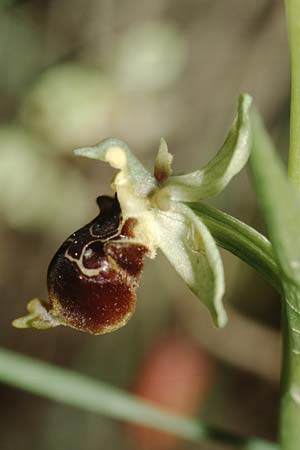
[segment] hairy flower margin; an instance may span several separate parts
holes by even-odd
[[[202,201],[219,194],[236,174],[243,168],[249,158],[251,143],[251,130],[250,119],[252,99],[249,95],[244,94],[239,97],[237,114],[224,143],[214,158],[200,170],[184,175],[172,176],[172,156],[169,152],[165,140],[161,139],[155,165],[153,177],[135,157],[127,145],[119,139],[109,138],[92,147],[75,150],[76,155],[96,159],[109,163],[117,172],[113,179],[111,186],[117,197],[121,210],[123,225],[128,220],[135,220],[133,243],[147,248],[147,255],[154,258],[158,249],[162,251],[190,289],[208,308],[216,326],[223,327],[228,320],[222,302],[225,289],[223,265],[218,248],[209,230],[198,216],[193,212],[187,203]],[[28,315],[15,320],[13,324],[18,328],[32,327],[42,329],[64,325],[98,334],[114,330],[124,325],[133,313],[134,307],[117,323],[97,331],[73,325],[60,311],[59,307],[52,308],[45,302],[33,298],[28,305]]]

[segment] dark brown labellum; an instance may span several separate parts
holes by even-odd
[[[101,213],[92,221],[71,235],[62,245],[53,258],[48,269],[48,287],[50,303],[50,313],[59,319],[61,323],[83,331],[87,331],[94,334],[102,334],[118,328],[126,323],[134,311],[136,298],[135,292],[143,266],[144,257],[148,250],[145,246],[134,241],[134,228],[136,223],[136,219],[128,219],[123,222],[119,203],[116,197],[101,196],[97,200]]]

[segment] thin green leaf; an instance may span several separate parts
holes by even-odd
[[[159,240],[158,245],[182,278],[189,287],[200,299],[208,308],[216,325],[220,328],[226,324],[227,318],[225,311],[222,304],[222,299],[225,289],[223,267],[220,255],[215,242],[207,228],[198,216],[188,207],[178,203],[171,211],[161,211],[157,210],[155,221],[158,231]]]
[[[276,258],[281,271],[285,279],[300,286],[300,202],[299,197],[290,183],[282,163],[274,150],[272,142],[257,112],[253,112],[253,124],[254,128],[253,139],[253,148],[250,160],[255,188],[259,202],[264,213],[265,220],[267,225]]]
[[[300,367],[299,363],[300,347],[300,205],[299,195],[288,178],[282,163],[274,150],[272,142],[257,112],[253,111],[252,121],[254,130],[254,142],[251,159],[251,165],[254,183],[260,205],[264,214],[275,256],[279,266],[284,294],[282,322],[283,332],[283,353],[284,357],[281,381],[281,428],[280,435],[282,444],[281,448],[293,450],[299,447],[300,437]]]
[[[250,111],[252,103],[252,99],[248,94],[244,94],[239,97],[237,115],[223,145],[215,157],[202,169],[185,175],[170,177],[165,184],[165,188],[169,191],[171,200],[182,201],[199,201],[216,195],[224,189],[230,181],[245,165],[249,157],[251,140]]]
[[[216,429],[198,421],[197,419],[176,414],[103,382],[91,378],[85,375],[73,372],[69,370],[53,366],[53,365],[0,348],[0,381],[9,385],[46,398],[79,408],[85,411],[128,422],[132,422],[174,434],[182,438],[198,443],[205,439],[211,439],[220,443],[224,442],[231,443],[241,450],[279,450],[277,446],[268,442],[255,439],[245,439],[227,432]]]
[[[281,276],[281,280],[285,296],[285,304],[290,335],[289,339],[293,352],[293,357],[299,358],[300,350],[300,234],[300,201],[299,196],[289,180],[283,165],[275,151],[273,144],[266,130],[258,113],[254,110],[252,119],[254,131],[253,149],[250,161],[257,196],[263,212],[270,236],[275,258],[277,261]],[[300,386],[296,388],[300,391]]]

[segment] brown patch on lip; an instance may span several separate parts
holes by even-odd
[[[105,252],[113,258],[116,263],[130,275],[133,276],[138,277],[141,273],[143,266],[144,258],[148,250],[144,245],[132,243],[128,243],[120,241],[112,242],[105,244]]]
[[[137,219],[128,219],[120,230],[121,220],[121,210],[117,199],[104,196],[97,199],[100,210],[100,214],[92,221],[71,235],[62,245],[53,258],[48,269],[48,287],[50,303],[49,312],[63,324],[77,329],[95,334],[102,334],[119,328],[127,322],[134,311],[136,298],[135,292],[142,269],[144,257],[148,249],[142,244],[128,242],[128,238],[134,238],[134,229]]]
[[[95,277],[88,277],[82,276],[79,269],[71,262],[65,260],[63,267],[59,267],[57,271],[52,272],[49,281],[49,295],[53,308],[50,312],[59,317],[67,325],[82,331],[87,331],[94,334],[102,334],[124,325],[132,314],[135,308],[135,295],[134,291],[121,274],[111,268]]]
[[[122,227],[121,231],[121,235],[128,238],[134,238],[134,229],[137,223],[137,219],[133,218],[128,218],[130,219],[127,219]]]

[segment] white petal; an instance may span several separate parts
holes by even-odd
[[[209,231],[200,219],[191,209],[186,206],[181,204],[177,204],[172,211],[161,211],[157,210],[155,213],[155,222],[158,236],[158,245],[182,278],[189,287],[200,299],[208,308],[216,325],[220,327],[224,326],[227,320],[227,316],[222,304],[222,298],[225,291],[223,266],[219,252],[215,242]]]

